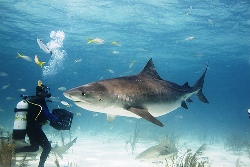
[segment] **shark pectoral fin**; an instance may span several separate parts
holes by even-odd
[[[191,98],[187,98],[186,101],[189,102],[193,102]]]
[[[188,107],[186,103],[184,102],[186,101],[182,101],[181,106],[186,109],[188,109]]]
[[[158,120],[149,113],[147,109],[141,109],[132,107],[127,110],[149,121],[161,127],[165,126]]]
[[[107,114],[107,120],[108,122],[112,122],[116,117],[116,115]]]

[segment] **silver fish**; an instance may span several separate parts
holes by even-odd
[[[52,55],[52,51],[47,47],[48,46],[44,44],[41,39],[37,38],[37,42],[39,46],[44,52],[49,54]]]

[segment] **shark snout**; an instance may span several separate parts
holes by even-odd
[[[79,101],[80,100],[76,94],[77,93],[75,93],[71,91],[67,91],[63,93],[64,96],[69,99],[73,101]]]

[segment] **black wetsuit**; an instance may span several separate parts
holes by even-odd
[[[42,154],[41,153],[39,165],[38,167],[44,167],[44,164],[51,150],[51,145],[42,129],[42,125],[46,123],[48,121],[46,120],[55,121],[59,121],[59,119],[49,112],[49,111],[44,98],[35,98],[30,100],[29,101],[29,107],[27,117],[27,124],[26,131],[30,141],[30,146],[20,147],[22,148],[17,148],[15,151],[16,153],[21,152],[34,152],[38,151],[40,145],[43,149]]]

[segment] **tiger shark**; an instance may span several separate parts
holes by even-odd
[[[188,82],[182,85],[179,85],[169,81],[164,80],[158,75],[151,57],[143,69],[139,74],[97,81],[73,88],[63,93],[65,97],[73,101],[78,107],[95,112],[106,113],[109,122],[113,120],[117,116],[133,117],[138,118],[143,118],[161,127],[164,125],[155,117],[158,117],[164,115],[180,107],[188,109],[186,102],[193,102],[190,98],[194,93],[198,98],[198,99],[204,103],[208,103],[208,101],[202,92],[204,80],[208,65],[202,75],[194,85],[193,88],[189,86]]]

